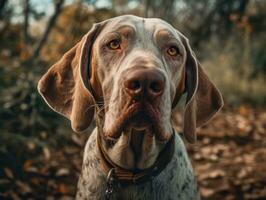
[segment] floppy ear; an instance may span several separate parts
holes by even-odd
[[[181,39],[184,46],[187,54],[185,66],[185,90],[187,94],[186,104],[184,114],[183,130],[185,138],[191,143],[194,143],[196,140],[196,128],[202,126],[208,121],[220,110],[223,105],[223,100],[221,94],[215,86],[210,80],[202,68],[190,46],[188,40],[185,36],[181,35]]]
[[[72,129],[77,132],[85,130],[90,124],[94,116],[94,99],[90,89],[89,80],[90,54],[93,43],[101,28],[101,24],[94,24],[90,31],[83,37],[81,41],[77,43],[74,47],[64,54],[62,58],[49,69],[47,73],[43,75],[38,84],[38,90],[41,95],[49,106],[55,111],[71,120]]]

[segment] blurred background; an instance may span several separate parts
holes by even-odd
[[[198,142],[194,145],[187,145],[198,180],[202,199],[211,200],[239,200],[246,199],[259,200],[266,199],[266,47],[266,0],[117,0],[0,0],[0,184],[0,199],[73,199],[75,193],[78,176],[80,172],[84,145],[89,134],[77,134],[72,132],[68,121],[50,110],[38,94],[36,88],[37,82],[42,74],[84,35],[90,28],[92,24],[114,16],[125,14],[132,14],[145,17],[159,17],[169,22],[187,36],[198,58],[211,78],[222,92],[225,102],[223,110],[208,124],[198,130]]]

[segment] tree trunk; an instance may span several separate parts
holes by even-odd
[[[55,24],[56,21],[61,11],[62,6],[64,2],[64,0],[57,0],[55,3],[55,11],[51,18],[50,19],[45,30],[43,35],[33,52],[32,56],[30,60],[33,60],[37,58],[38,57],[41,50],[43,46],[47,40],[50,32]]]
[[[24,0],[24,6],[23,4],[24,10],[24,19],[23,34],[23,39],[25,44],[29,43],[28,42],[29,37],[28,33],[29,21],[29,0]]]
[[[159,14],[158,18],[159,17],[168,21],[171,21],[174,7],[175,1],[176,0],[165,0],[167,1],[162,1],[162,3],[160,7],[158,7],[156,13],[160,13]]]
[[[144,17],[149,17],[149,10],[151,2],[150,0],[145,0],[143,1],[144,7]]]
[[[6,4],[7,4],[7,0],[0,0],[0,20],[2,17],[2,13]]]

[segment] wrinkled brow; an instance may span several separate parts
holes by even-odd
[[[175,39],[173,40],[178,40],[178,38],[172,33],[173,32],[167,29],[158,29],[160,30],[156,30],[154,33],[154,38],[157,40],[162,40],[160,39],[166,40],[166,39],[170,40]]]
[[[134,32],[132,33],[136,32],[136,28],[134,26],[130,25],[121,25],[116,28],[115,26],[115,29],[113,29],[111,28],[110,32],[114,32],[123,33],[121,34],[125,33],[123,34],[130,33]]]
[[[182,55],[186,54],[185,53],[185,50],[180,38],[177,34],[172,32],[171,30],[164,28],[165,29],[160,29],[155,31],[154,34],[155,42],[156,40],[157,44],[164,44],[173,45],[178,47],[181,54]]]

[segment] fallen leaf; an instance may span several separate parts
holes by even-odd
[[[56,176],[64,176],[69,175],[70,171],[69,173],[69,169],[65,168],[63,168],[59,169],[56,173]]]
[[[67,194],[69,191],[66,185],[62,183],[60,183],[57,189],[58,192],[63,194]]]
[[[28,170],[31,166],[32,164],[32,160],[26,160],[23,165],[23,169],[24,171],[28,171]]]
[[[13,179],[14,177],[12,170],[8,168],[4,168],[5,173],[8,178]]]
[[[51,156],[51,155],[50,151],[48,147],[44,147],[43,149],[43,153],[46,160],[50,160]]]
[[[202,187],[201,189],[200,187],[200,191],[203,197],[207,198],[213,195],[215,192],[213,189],[207,188]]]
[[[16,184],[19,188],[21,193],[25,194],[26,193],[31,193],[32,191],[32,190],[28,184],[24,182],[22,182],[18,180],[17,182],[16,180]]]

